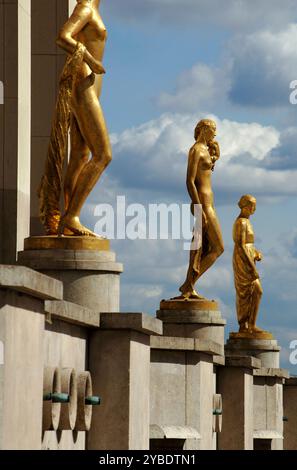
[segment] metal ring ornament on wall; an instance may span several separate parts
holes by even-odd
[[[75,430],[80,431],[89,431],[91,427],[92,415],[92,406],[91,401],[93,392],[92,389],[92,381],[91,377],[90,372],[86,371],[79,374],[77,381],[77,398],[78,402],[77,413],[77,419],[76,423]]]
[[[62,396],[64,399],[61,405],[61,409],[60,420],[58,428],[60,430],[74,430],[77,416],[77,382],[75,370],[71,368],[61,368],[61,388]]]
[[[43,410],[42,427],[43,431],[54,430],[56,431],[58,428],[60,420],[61,406],[61,402],[53,401],[53,397],[60,395],[61,391],[61,380],[60,369],[53,367],[44,367],[43,394]]]

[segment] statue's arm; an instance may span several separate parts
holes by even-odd
[[[200,153],[198,149],[194,147],[190,150],[188,159],[187,180],[187,188],[193,205],[194,204],[200,204],[200,200],[196,184],[196,180],[199,160],[200,160]]]
[[[239,248],[241,252],[243,259],[245,259],[247,264],[249,264],[254,274],[255,278],[256,279],[260,278],[256,268],[254,259],[251,257],[246,247],[246,239],[247,225],[246,220],[242,219],[239,219],[236,224],[235,239],[235,241]]]
[[[78,4],[75,8],[72,14],[69,19],[64,25],[60,31],[56,41],[57,45],[63,49],[69,54],[73,54],[77,48],[78,42],[75,37],[88,23],[92,16],[92,10],[89,6]],[[86,48],[84,56],[84,60],[90,67],[93,72],[99,74],[106,73],[101,63],[92,56]]]

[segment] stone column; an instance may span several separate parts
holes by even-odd
[[[149,435],[150,385],[150,334],[162,334],[162,322],[144,314],[101,314],[100,330],[94,332],[90,335],[89,352],[89,368],[93,378],[93,385],[95,390],[99,389],[103,404],[93,410],[92,427],[88,434],[88,450],[149,450]]]
[[[217,372],[218,392],[222,395],[223,405],[223,416],[222,431],[218,436],[218,450],[253,450],[254,418],[254,400],[253,377],[253,369],[261,367],[261,361],[252,357],[226,357],[225,367],[219,367]]]
[[[61,283],[24,267],[0,265],[0,342],[2,346],[2,357],[0,363],[0,450],[41,450],[42,422],[43,392],[44,348],[44,325],[45,321],[44,308],[44,299],[61,299],[63,292]]]
[[[31,235],[39,235],[43,233],[43,228],[39,220],[39,206],[37,194],[37,189],[41,179],[44,169],[44,165],[48,147],[52,120],[55,106],[59,77],[65,61],[65,54],[61,49],[56,46],[56,38],[60,29],[67,19],[69,15],[69,11],[73,11],[75,1],[69,0],[31,0],[32,18],[32,127],[31,142],[32,146],[31,163],[31,216],[30,231]]]
[[[273,339],[242,338],[236,338],[230,337],[226,345],[226,354],[234,356],[252,356],[257,358],[261,360],[262,367],[278,369],[280,360],[279,358],[281,349],[278,345],[277,340]]]
[[[284,450],[297,450],[297,425],[296,427],[297,419],[297,377],[293,377],[285,380],[284,391],[284,420],[285,418],[284,427]]]
[[[31,5],[30,0],[13,0],[7,1],[1,0],[0,5],[0,80],[4,85],[4,105],[0,105],[0,262],[15,264],[17,251],[22,249],[24,239],[29,235],[30,203],[30,118],[31,106],[30,102],[31,90],[31,48],[30,27]]]
[[[212,450],[216,448],[216,434],[213,426],[214,398],[216,391],[216,380],[213,361],[214,357],[220,353],[220,345],[210,341],[191,338],[173,337],[155,337],[151,336],[151,415],[150,419],[151,429],[151,450],[161,449],[180,450]]]
[[[122,264],[116,262],[116,255],[109,250],[109,241],[95,238],[81,237],[31,237],[25,240],[25,250],[17,255],[19,264],[32,268],[63,282],[64,290],[64,300],[78,304],[98,312],[120,312],[120,275],[123,270]]]
[[[284,415],[283,400],[283,382],[289,375],[285,369],[262,368],[254,371],[254,449],[283,450],[283,419]]]
[[[160,305],[160,309],[157,313],[157,318],[163,321],[164,327],[164,335],[174,337],[195,338],[208,341],[212,341],[220,345],[220,350],[219,354],[224,355],[224,330],[226,322],[222,317],[217,303],[213,301],[203,300],[192,300],[188,301],[172,300],[170,301],[162,301]]]

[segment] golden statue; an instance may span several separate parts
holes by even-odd
[[[250,216],[256,212],[256,199],[250,195],[243,195],[238,204],[241,211],[234,224],[233,230],[234,250],[233,259],[234,279],[236,291],[236,304],[239,327],[239,333],[237,336],[255,336],[263,334],[271,335],[256,326],[256,322],[262,295],[263,293],[261,284],[256,267],[256,262],[262,260],[262,254],[254,247],[254,232],[250,220]]]
[[[60,80],[59,89],[44,174],[38,191],[40,203],[40,216],[47,235],[58,235],[97,236],[81,224],[79,219],[81,210],[88,196],[112,158],[111,148],[108,133],[99,100],[101,90],[102,76],[105,72],[102,63],[107,33],[101,17],[98,11],[100,0],[77,0],[77,4],[71,16],[62,28],[57,40],[57,44],[66,51],[68,55]],[[70,130],[70,157],[64,178],[64,170],[69,130]],[[61,217],[60,200],[62,189],[64,190],[64,213]]]
[[[217,259],[224,251],[224,247],[220,225],[214,206],[214,198],[211,183],[211,175],[214,170],[216,161],[220,158],[220,148],[218,143],[213,139],[216,135],[216,123],[208,119],[203,119],[197,124],[194,135],[196,141],[190,150],[188,159],[187,182],[187,188],[192,202],[191,209],[194,216],[195,208],[199,204],[202,210],[202,245],[197,249],[191,249],[190,255],[189,267],[185,283],[179,289],[182,295],[175,299],[182,299],[186,300],[193,299],[205,299],[196,292],[194,287],[199,278],[214,264]]]

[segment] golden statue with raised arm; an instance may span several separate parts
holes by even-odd
[[[238,204],[241,211],[234,224],[233,231],[234,248],[233,261],[234,279],[236,291],[236,304],[239,327],[239,334],[248,336],[250,335],[255,336],[268,333],[256,326],[256,322],[263,291],[256,266],[256,262],[262,260],[262,254],[254,247],[254,233],[252,225],[250,221],[250,216],[256,212],[256,198],[250,195],[243,195]]]
[[[178,298],[187,300],[192,299],[203,299],[203,297],[196,292],[194,287],[199,278],[214,264],[217,259],[224,251],[224,247],[220,225],[214,206],[214,198],[211,183],[211,177],[216,162],[220,156],[220,148],[218,143],[214,139],[216,135],[216,123],[208,119],[203,119],[197,125],[195,131],[195,143],[190,150],[188,158],[187,183],[187,187],[192,203],[192,212],[194,216],[194,208],[200,205],[202,212],[202,246],[190,251],[190,256],[189,267],[185,283],[179,288],[182,295]]]
[[[71,16],[62,28],[57,40],[57,44],[66,51],[68,55],[60,80],[59,89],[44,174],[39,188],[40,216],[47,235],[60,235],[97,236],[81,224],[79,219],[81,210],[88,196],[112,158],[111,148],[108,133],[99,100],[101,90],[102,76],[105,72],[102,63],[107,33],[101,17],[98,11],[100,0],[77,0],[77,4]],[[70,158],[64,178],[64,166],[66,155],[69,130],[70,130]],[[60,196],[64,188],[64,213],[61,217]]]

